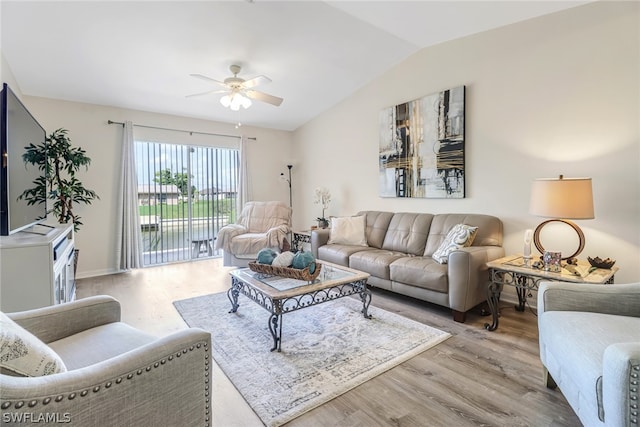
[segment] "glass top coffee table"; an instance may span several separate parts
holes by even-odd
[[[237,269],[230,272],[232,284],[231,288],[226,292],[231,304],[230,313],[235,313],[239,307],[238,298],[241,293],[271,313],[268,322],[269,329],[273,338],[273,347],[271,351],[277,350],[281,351],[282,325],[282,314],[358,293],[363,305],[362,313],[366,319],[371,319],[368,310],[372,297],[371,292],[367,287],[367,281],[369,274],[325,261],[317,263],[322,265],[321,270],[317,278],[311,282],[254,272],[248,268]]]

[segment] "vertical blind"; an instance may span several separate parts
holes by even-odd
[[[238,186],[239,152],[237,148],[224,148],[176,144],[137,140],[135,146],[140,214],[143,242],[144,266],[218,255],[213,249],[213,241],[222,226],[235,221]]]

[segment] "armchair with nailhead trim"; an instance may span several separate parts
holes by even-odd
[[[0,415],[3,425],[22,425],[38,422],[43,424],[64,423],[74,426],[148,426],[153,427],[173,425],[188,426],[210,426],[212,418],[211,409],[211,337],[208,332],[195,328],[184,329],[161,338],[154,337],[120,321],[120,303],[110,296],[96,296],[58,305],[21,312],[8,314],[9,318],[53,349],[64,363],[66,371],[48,375],[29,377],[0,374]]]
[[[588,427],[595,426],[639,427],[640,421],[640,283],[609,285],[600,285],[581,283],[541,282],[538,292],[538,320],[540,353],[545,383],[548,388],[559,388],[584,425]]]

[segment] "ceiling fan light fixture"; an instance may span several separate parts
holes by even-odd
[[[238,111],[239,110],[241,105],[242,105],[242,96],[239,94],[234,94],[231,99],[230,108],[230,109],[234,111]]]
[[[232,96],[228,95],[224,95],[220,100],[220,102],[225,108],[229,108],[231,104],[232,100]]]
[[[247,109],[253,105],[252,99],[278,106],[282,103],[283,99],[263,92],[258,91],[253,88],[259,85],[272,82],[270,78],[262,75],[246,80],[237,76],[241,70],[240,65],[231,65],[229,70],[233,73],[233,77],[229,77],[221,81],[211,78],[201,74],[189,74],[192,76],[213,83],[223,88],[219,90],[214,89],[206,92],[186,96],[191,97],[206,95],[213,93],[226,93],[219,99],[222,106],[237,112],[241,107]]]
[[[234,111],[238,111],[242,107],[245,109],[249,108],[252,104],[251,100],[240,93],[235,93],[231,95],[226,95],[222,97],[220,101],[222,105]]]
[[[247,109],[252,105],[252,101],[248,98],[243,96],[242,99],[242,103],[241,105],[246,109]]]

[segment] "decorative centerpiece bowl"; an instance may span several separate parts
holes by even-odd
[[[594,267],[606,269],[610,269],[614,265],[616,261],[609,258],[604,259],[604,260],[599,257],[591,258],[592,257],[587,257],[588,262]]]
[[[311,282],[317,278],[323,265],[317,262],[315,264],[315,271],[312,273],[309,272],[309,266],[303,269],[299,269],[288,267],[278,267],[266,264],[262,264],[255,262],[249,262],[248,265],[251,270],[255,272],[265,274],[289,278]]]

